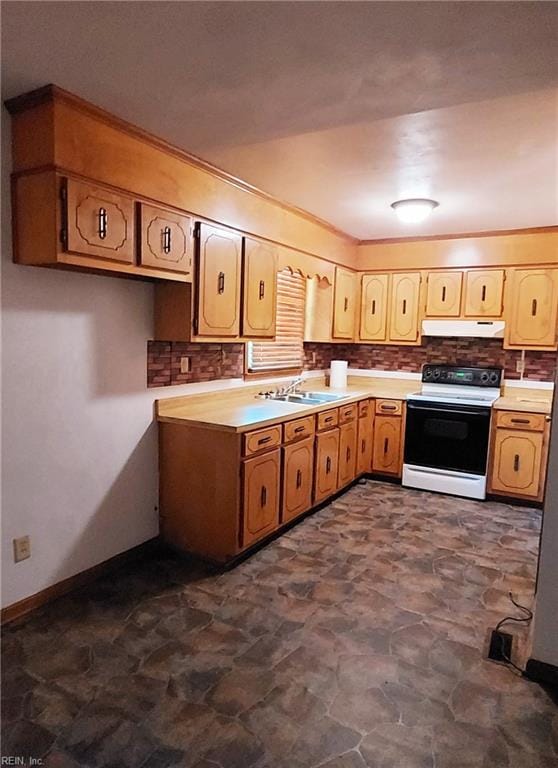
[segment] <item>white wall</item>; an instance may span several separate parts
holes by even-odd
[[[157,535],[157,432],[152,418],[154,398],[182,393],[179,386],[170,390],[146,389],[146,340],[152,336],[152,285],[143,282],[14,265],[11,261],[9,193],[9,116],[2,110],[2,349],[2,606],[8,605]],[[12,538],[27,534],[31,536],[32,558],[17,564],[13,563]]]
[[[546,492],[541,541],[539,572],[531,656],[539,661],[558,666],[558,395],[554,401],[547,488]]]

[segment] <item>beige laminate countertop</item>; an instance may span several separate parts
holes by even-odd
[[[257,388],[248,390],[223,390],[201,395],[157,400],[157,418],[159,422],[182,423],[194,426],[219,429],[229,431],[242,432],[290,420],[362,400],[371,397],[383,399],[406,399],[407,395],[418,390],[421,386],[419,381],[381,378],[360,378],[351,380],[345,390],[330,389],[320,380],[308,380],[302,388],[307,391],[321,391],[344,395],[342,400],[313,406],[256,398]]]
[[[355,402],[367,398],[406,400],[408,395],[420,389],[420,381],[414,380],[355,377],[349,376],[348,387],[343,390],[328,389],[323,380],[308,380],[302,388],[307,391],[320,391],[343,394],[344,398],[334,402],[317,405],[301,405],[273,400],[258,399],[256,395],[259,387],[216,391],[209,393],[157,400],[156,409],[158,422],[177,423],[236,432],[243,432],[268,426]],[[493,404],[496,409],[551,414],[552,391],[526,388],[505,387],[502,396]]]

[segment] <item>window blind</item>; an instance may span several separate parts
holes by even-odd
[[[249,372],[270,371],[283,369],[302,368],[303,360],[303,347],[305,316],[305,302],[306,278],[287,269],[278,273],[277,280],[277,297],[276,336],[275,341],[265,342],[247,342],[247,364]]]

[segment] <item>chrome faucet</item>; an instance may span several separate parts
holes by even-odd
[[[281,394],[286,395],[296,393],[303,381],[303,377],[296,377],[291,383],[286,386],[281,390]]]
[[[286,396],[290,394],[298,394],[299,388],[303,381],[303,377],[297,377],[289,384],[283,387],[278,387],[274,390],[263,391],[258,393],[257,397],[268,399],[273,399]]]

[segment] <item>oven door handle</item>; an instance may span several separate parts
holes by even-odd
[[[418,405],[408,402],[407,405],[407,410],[427,411],[432,413],[466,415],[486,415],[490,414],[490,407],[481,407],[471,406],[470,410],[466,410],[458,408],[454,408],[450,403],[446,406],[437,406]]]

